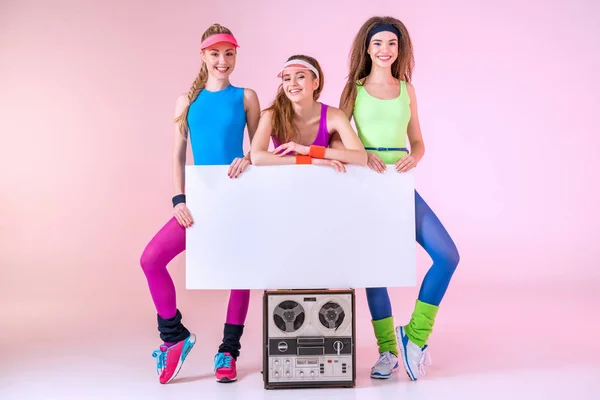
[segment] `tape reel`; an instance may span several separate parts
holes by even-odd
[[[272,316],[275,326],[281,331],[288,334],[299,334],[305,326],[306,319],[306,312],[303,306],[299,303],[293,300],[284,300],[277,305],[273,311]]]
[[[347,334],[347,330],[350,325],[352,320],[351,307],[348,301],[343,296],[325,296],[315,304],[311,314],[311,325],[319,331],[324,336],[337,336]]]

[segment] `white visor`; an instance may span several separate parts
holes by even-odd
[[[319,78],[319,74],[317,70],[314,66],[307,62],[303,60],[297,59],[292,59],[284,64],[277,76],[278,78],[282,77],[285,70],[295,68],[300,69],[304,69],[312,71],[316,76],[318,78]]]

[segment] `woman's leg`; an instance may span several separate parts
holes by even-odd
[[[243,333],[244,325],[248,310],[250,295],[250,290],[231,290],[228,306],[226,320],[224,328],[223,340],[215,357],[215,374],[218,382],[231,382],[237,380],[237,374],[236,363],[240,353],[241,345],[240,340]]]
[[[195,338],[181,322],[182,316],[176,305],[176,291],[171,277],[166,267],[172,259],[185,250],[185,230],[173,216],[159,231],[147,245],[140,259],[140,263],[146,277],[151,295],[157,311],[159,337],[165,342],[159,349],[154,351],[153,355],[157,360],[157,371],[160,376],[160,383],[168,383],[175,377],[187,355],[195,343]]]
[[[390,377],[394,369],[398,367],[397,359],[398,351],[392,313],[392,309],[390,299],[386,288],[367,288],[366,293],[368,304],[372,319],[372,323],[378,346],[380,357],[371,370],[371,377],[383,379]]]
[[[423,348],[432,330],[437,311],[460,259],[457,247],[439,219],[419,194],[415,190],[416,226],[416,234],[417,242],[427,251],[433,262],[422,283],[419,294],[411,320],[406,329],[409,339]]]
[[[418,193],[415,192],[416,199],[417,241],[427,252],[432,259],[433,263],[426,275],[423,281],[418,298],[421,301],[428,304],[439,306],[448,287],[452,277],[460,260],[460,257],[456,246],[454,242],[439,219]]]
[[[249,305],[250,294],[250,290],[231,290],[228,306],[226,321],[224,329],[224,335],[222,344],[219,348],[219,352],[223,353],[228,352],[236,361],[239,356],[239,351],[241,347],[240,342]]]
[[[387,289],[383,287],[381,288],[367,288],[366,293],[368,304],[372,319],[372,323],[377,341],[380,354],[388,351],[396,355],[398,354],[393,322],[392,309],[390,300]]]
[[[427,341],[433,329],[435,319],[441,302],[460,259],[457,247],[439,219],[419,194],[415,190],[416,234],[417,242],[426,250],[433,262],[422,283],[411,319],[407,326],[398,328],[397,333],[401,349],[405,358],[405,366],[412,379],[416,379],[418,366],[423,361],[421,357]],[[409,346],[408,341],[412,342],[413,346]]]

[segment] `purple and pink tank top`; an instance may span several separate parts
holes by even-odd
[[[330,139],[330,134],[327,128],[327,111],[328,105],[321,103],[321,110],[319,126],[316,138],[315,139],[312,144],[313,145],[328,147]],[[276,148],[282,144],[273,134],[272,139],[274,147]]]

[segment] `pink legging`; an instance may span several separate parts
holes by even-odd
[[[172,278],[167,270],[167,266],[170,261],[186,249],[185,228],[180,225],[174,216],[165,224],[147,245],[140,259],[140,263],[147,279],[151,295],[159,316],[164,319],[172,319],[176,314],[176,293]],[[247,314],[250,294],[250,290],[231,290],[227,313],[226,324],[243,325]]]

